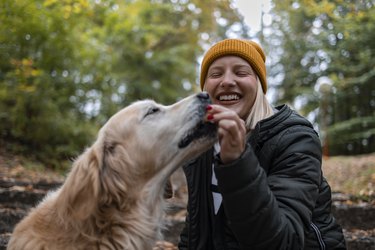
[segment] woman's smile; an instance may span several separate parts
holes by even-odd
[[[236,101],[240,99],[240,96],[237,94],[222,94],[218,95],[218,97],[216,97],[217,100],[222,101]]]

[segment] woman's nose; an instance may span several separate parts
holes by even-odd
[[[226,72],[224,75],[222,80],[221,83],[222,86],[231,86],[235,85],[235,81],[232,73],[230,72]]]

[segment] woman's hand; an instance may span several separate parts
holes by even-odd
[[[245,145],[246,129],[245,122],[238,116],[236,112],[219,105],[208,105],[207,108],[206,117],[207,121],[215,123],[218,125],[218,131],[219,141],[221,149],[220,154],[221,161],[225,164],[229,163],[239,158],[245,149]]]

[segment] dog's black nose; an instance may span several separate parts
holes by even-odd
[[[206,100],[210,98],[207,92],[201,92],[197,94],[197,96],[199,99]]]

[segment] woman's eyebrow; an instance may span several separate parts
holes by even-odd
[[[221,66],[217,65],[217,66],[210,67],[207,72],[208,73],[209,73],[215,70],[219,70],[223,69],[223,66]]]
[[[218,68],[222,68],[225,66],[221,65],[214,65],[208,68],[210,69],[208,70]]]
[[[252,69],[253,68],[249,65],[247,64],[237,63],[239,64],[235,64],[234,67],[247,67]]]
[[[253,73],[254,74],[255,72],[253,68],[249,65],[245,64],[238,64],[234,65],[235,70],[236,69],[240,69],[245,68],[246,70],[250,70],[252,74]]]

